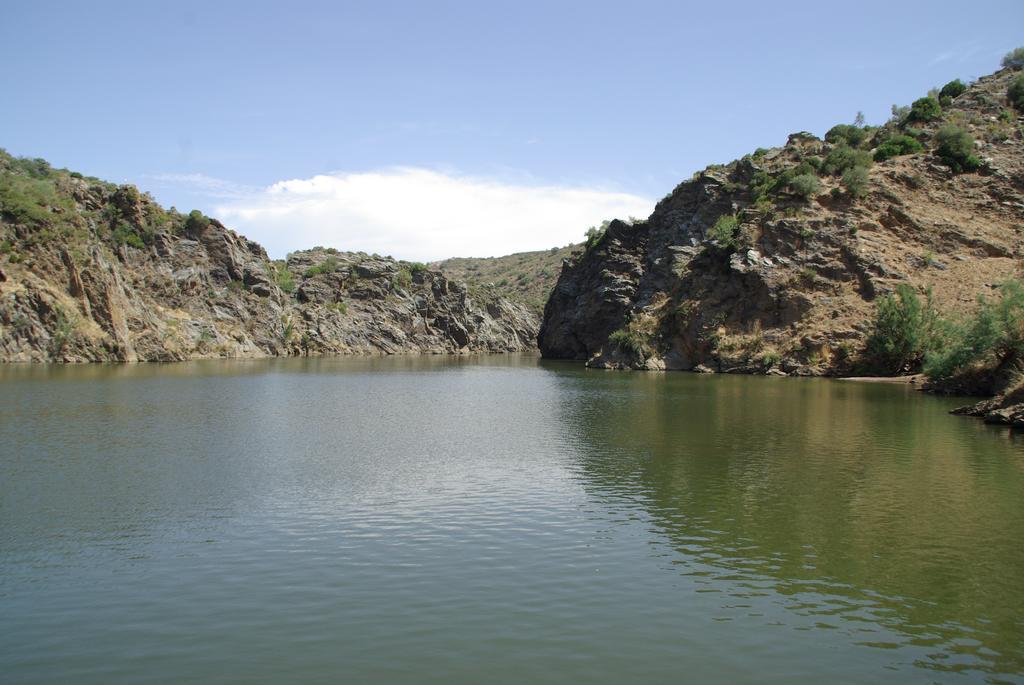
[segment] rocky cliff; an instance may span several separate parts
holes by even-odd
[[[213,357],[256,357],[309,354],[506,352],[533,348],[538,325],[537,317],[524,306],[496,296],[471,296],[466,286],[420,265],[358,253],[344,253],[320,248],[291,254],[285,262],[272,262],[262,247],[196,211],[187,216],[165,210],[132,186],[117,186],[51,167],[42,160],[16,159],[0,151],[0,361],[166,361]]]
[[[969,311],[979,296],[1019,273],[1024,233],[1024,120],[1008,101],[1006,90],[1019,73],[1004,69],[965,88],[953,84],[895,113],[892,121],[881,127],[837,126],[822,140],[808,133],[792,134],[784,147],[758,151],[730,164],[711,166],[678,186],[643,223],[614,222],[584,250],[565,262],[544,314],[538,343],[544,357],[583,360],[596,367],[785,373],[815,375],[847,373],[861,355],[879,297],[905,283],[921,293],[930,290],[936,307],[945,312]]]

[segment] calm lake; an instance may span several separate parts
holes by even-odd
[[[605,372],[523,356],[355,358],[78,367],[0,366],[0,679],[5,683],[231,682],[236,683],[811,683],[1024,682],[1024,442],[1008,431],[945,413],[959,400],[925,396],[906,387],[811,379]]]

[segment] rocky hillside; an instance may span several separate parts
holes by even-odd
[[[659,203],[647,221],[629,225],[616,221],[581,255],[564,266],[545,312],[538,343],[545,357],[583,360],[596,367],[787,373],[815,375],[848,373],[861,359],[878,298],[905,283],[921,294],[931,290],[936,308],[947,313],[967,312],[975,306],[977,296],[1020,274],[1024,217],[1024,118],[1008,101],[1007,90],[1020,73],[1005,69],[965,88],[957,81],[908,108],[894,109],[893,119],[883,126],[838,125],[822,140],[808,133],[792,134],[784,147],[757,151],[731,163],[709,167],[683,183]]]
[[[451,279],[467,282],[472,290],[486,290],[525,304],[540,316],[560,272],[563,260],[570,258],[580,245],[570,245],[565,247],[539,251],[517,253],[501,257],[481,258],[452,258],[431,264]]]
[[[497,296],[471,296],[466,286],[422,266],[364,254],[318,249],[291,254],[286,262],[272,262],[262,247],[196,211],[187,216],[163,209],[131,185],[117,186],[51,167],[42,160],[16,159],[0,151],[0,361],[165,361],[212,357],[257,357],[304,354],[501,352],[531,349],[539,323],[530,309]]]

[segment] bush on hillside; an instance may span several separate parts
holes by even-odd
[[[872,156],[868,151],[856,150],[844,144],[839,144],[830,151],[821,167],[822,172],[831,175],[840,175],[849,169],[858,166],[868,168],[872,163]]]
[[[295,289],[295,285],[294,276],[285,263],[278,265],[272,265],[274,279],[279,288],[286,293],[292,293]]]
[[[617,330],[610,334],[608,340],[618,350],[642,361],[651,354],[651,349],[650,342],[647,336],[638,331],[626,327]]]
[[[604,220],[599,227],[590,226],[585,233],[585,250],[589,252],[600,245],[603,240],[607,230],[610,224],[610,220]]]
[[[204,215],[198,210],[194,209],[189,214],[184,224],[185,234],[192,236],[199,236],[210,224],[210,219]]]
[[[1008,88],[1007,95],[1012,105],[1019,110],[1024,111],[1024,73],[1015,79]]]
[[[865,195],[867,191],[869,183],[869,177],[868,170],[864,167],[856,166],[847,170],[843,175],[841,179],[841,183],[851,197],[855,199],[859,199]]]
[[[940,98],[948,98],[953,99],[964,93],[967,89],[967,85],[963,83],[960,79],[956,79],[949,82],[942,87],[939,94]]]
[[[876,148],[874,154],[875,161],[881,162],[897,156],[916,153],[924,149],[922,144],[914,138],[908,135],[896,135],[887,139]]]
[[[310,278],[322,274],[327,274],[334,273],[338,268],[338,262],[333,256],[329,256],[328,258],[316,265],[306,269],[303,275],[306,278]]]
[[[737,217],[730,215],[722,215],[717,219],[715,225],[708,231],[708,237],[727,247],[736,247],[736,239],[738,234],[739,226]]]
[[[924,302],[909,285],[899,285],[894,294],[887,294],[879,300],[872,329],[867,341],[865,353],[869,365],[884,373],[898,373],[916,371],[928,353],[936,348],[940,321],[932,302],[931,291],[927,292]]]
[[[931,96],[927,96],[914,101],[906,120],[911,123],[922,122],[929,122],[938,119],[942,113],[941,105],[937,99]]]
[[[1005,68],[1019,69],[1024,68],[1024,47],[1018,47],[1005,55],[1002,60],[1002,66]]]
[[[864,129],[854,125],[844,124],[840,124],[831,128],[825,135],[825,141],[834,144],[845,143],[851,147],[857,148],[866,138],[869,133]]]
[[[973,317],[961,324],[949,326],[944,344],[936,347],[927,354],[924,366],[925,373],[933,380],[950,378],[974,365],[998,366],[1008,362],[1024,358],[1024,285],[1019,281],[1012,281],[1001,286],[998,300],[993,302],[979,297],[979,307]]]
[[[936,146],[936,155],[957,174],[977,170],[981,165],[981,160],[975,155],[975,141],[967,131],[952,124],[948,124],[940,128],[935,136]]]
[[[815,174],[812,172],[797,175],[790,181],[789,186],[793,193],[806,200],[817,194],[821,186],[820,182]]]

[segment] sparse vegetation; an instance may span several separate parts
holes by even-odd
[[[285,263],[280,264],[272,264],[271,266],[275,283],[286,293],[292,293],[295,289],[295,285],[294,276]]]
[[[406,267],[398,270],[392,278],[392,289],[408,289],[412,283],[412,274]]]
[[[280,320],[281,324],[280,333],[281,341],[286,345],[289,343],[295,331],[295,326],[290,316],[282,315]]]
[[[53,308],[54,322],[53,331],[51,335],[51,355],[58,358],[63,352],[77,330],[78,322],[78,316],[74,313],[67,312],[64,307],[58,304]]]
[[[726,247],[735,248],[739,227],[739,223],[737,217],[732,215],[723,215],[718,218],[713,226],[708,232],[708,237]]]
[[[580,245],[569,246],[492,258],[451,258],[435,266],[451,279],[463,280],[474,290],[485,289],[524,303],[539,315],[543,311],[544,305],[562,267],[563,260],[571,258],[574,252],[579,252]],[[521,281],[519,275],[524,272],[529,276]]]
[[[306,269],[303,275],[306,278],[311,278],[318,275],[334,273],[338,268],[338,262],[336,258],[332,256],[330,256],[320,263]]]
[[[600,245],[604,238],[607,230],[610,224],[610,220],[604,220],[599,227],[590,226],[585,233],[585,241],[584,245],[586,251],[591,251]]]

